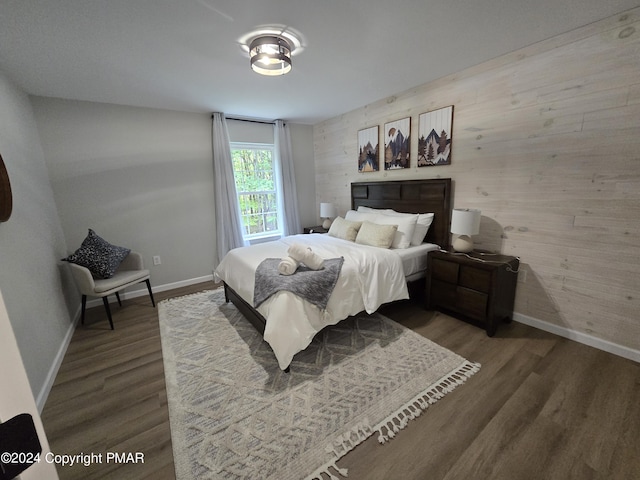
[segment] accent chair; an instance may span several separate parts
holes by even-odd
[[[119,294],[121,290],[138,283],[145,282],[146,284],[153,307],[156,307],[150,283],[150,272],[144,268],[141,254],[131,251],[120,264],[115,273],[112,277],[104,279],[94,277],[89,269],[85,267],[74,263],[70,263],[71,271],[74,279],[82,295],[81,325],[84,323],[87,296],[97,297],[102,298],[107,314],[112,331],[114,328],[113,322],[108,300],[108,295],[115,294],[120,306],[122,306],[121,300]]]

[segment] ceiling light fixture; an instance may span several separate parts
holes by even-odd
[[[285,38],[275,35],[263,35],[252,40],[249,46],[249,52],[251,68],[256,72],[260,74],[270,76],[283,75],[292,70],[291,56],[292,48],[289,42]]]

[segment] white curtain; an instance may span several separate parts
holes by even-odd
[[[282,196],[281,194],[284,222],[284,227],[283,232],[285,236],[302,233],[300,218],[299,213],[292,152],[289,126],[284,124],[283,120],[276,120],[274,128],[275,150],[276,154],[279,158],[279,162],[281,170],[282,186]]]
[[[212,116],[212,145],[214,176],[215,222],[217,247],[214,266],[217,266],[228,251],[234,248],[246,245],[242,235],[243,230],[233,172],[233,166],[230,148],[229,136],[225,117],[223,113],[216,112]]]

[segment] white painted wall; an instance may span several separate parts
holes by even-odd
[[[47,171],[30,102],[28,96],[14,85],[7,76],[0,72],[0,148],[10,179],[13,195],[13,210],[11,218],[6,223],[0,223],[0,286],[33,394],[41,408],[60,363],[65,344],[73,330],[72,321],[79,303],[79,297],[68,271],[59,261],[66,253],[65,241]],[[14,368],[12,364],[0,363],[2,370]]]
[[[150,269],[152,285],[158,285],[211,274],[214,247],[213,188],[209,120],[208,115],[186,113],[36,97],[31,97],[55,197],[59,208],[61,222],[70,252],[79,246],[90,228],[110,242],[142,253],[146,267]],[[152,260],[153,255],[161,256],[162,264],[154,267]]]
[[[151,281],[154,286],[170,285],[212,274],[215,246],[213,175],[211,147],[211,119],[210,115],[38,97],[32,97],[35,115],[66,240],[70,251],[78,247],[90,228],[112,243],[129,247],[142,253],[146,267],[151,270]],[[313,161],[313,130],[311,126],[292,125],[292,142],[303,224],[315,221],[315,185]],[[273,142],[273,126],[229,120],[231,141]],[[161,256],[162,264],[154,266],[151,258],[156,255]]]
[[[293,156],[298,200],[298,205],[302,226],[313,226],[318,224],[319,218],[319,203],[316,203],[315,182],[315,168],[313,144],[313,127],[308,125],[290,124],[292,151]]]

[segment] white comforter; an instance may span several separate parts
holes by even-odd
[[[303,350],[309,345],[315,334],[327,325],[331,325],[362,311],[373,313],[384,303],[409,298],[400,255],[392,250],[360,245],[327,235],[312,234],[288,236],[280,240],[231,250],[224,258],[215,271],[216,281],[222,280],[240,295],[248,304],[253,305],[255,274],[258,265],[266,258],[281,258],[286,256],[290,244],[298,243],[311,247],[314,252],[325,259],[343,256],[345,260],[335,288],[324,311],[295,295],[285,291],[276,293],[256,309],[267,319],[264,338],[271,345],[281,369],[286,369],[295,354]]]

